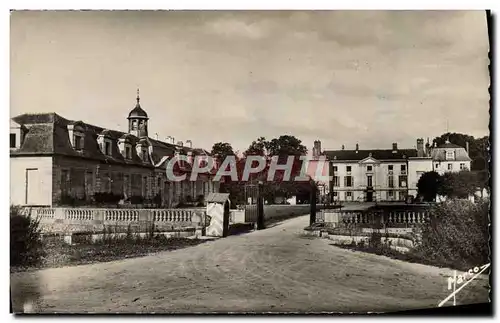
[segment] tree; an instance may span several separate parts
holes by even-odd
[[[288,135],[283,135],[278,138],[272,139],[268,144],[267,149],[270,156],[289,156],[291,155],[296,156],[307,155],[307,149],[298,138]]]
[[[216,156],[220,157],[222,162],[227,156],[235,156],[235,153],[230,143],[224,142],[218,142],[213,145],[211,152],[212,156]]]
[[[249,147],[244,153],[245,156],[254,155],[263,156],[267,156],[267,146],[268,148],[270,142],[266,141],[265,137],[260,137],[255,141],[253,141]]]
[[[418,181],[417,185],[418,191],[418,196],[422,197],[424,201],[430,202],[434,200],[440,188],[441,182],[441,176],[437,172],[431,171],[432,172],[427,172],[423,174]]]
[[[466,198],[475,193],[478,186],[478,182],[476,173],[468,171],[459,171],[461,172],[453,173],[449,172],[442,175],[439,187],[438,188],[438,194],[450,198]]]

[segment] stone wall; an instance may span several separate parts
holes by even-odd
[[[162,205],[169,207],[175,205],[189,196],[195,201],[199,195],[206,195],[210,192],[219,192],[219,183],[209,181],[209,185],[203,184],[208,180],[195,182],[190,181],[189,176],[182,182],[168,182],[163,168],[142,167],[134,165],[126,165],[106,163],[88,159],[59,156],[55,156],[52,168],[52,205],[60,205],[62,195],[68,195],[90,202],[92,196],[97,192],[108,192],[116,194],[123,194],[127,196],[141,196],[147,199],[152,199],[159,193],[162,197]]]

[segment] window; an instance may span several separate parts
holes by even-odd
[[[371,187],[373,183],[372,182],[372,177],[373,176],[369,175],[367,177],[367,186],[370,187]]]
[[[11,133],[10,136],[10,148],[16,148],[16,135],[15,133]]]
[[[436,163],[435,166],[435,168],[438,168],[439,167],[439,163]]]
[[[370,165],[368,166],[367,167],[367,171],[370,172],[372,171],[372,166]]]
[[[157,194],[161,194],[162,188],[162,181],[161,177],[158,177],[157,180]]]
[[[125,174],[124,173],[123,180],[123,194],[125,198],[131,197],[130,196],[130,182],[129,175]]]
[[[393,171],[393,165],[388,165],[388,169],[389,171]]]
[[[345,192],[346,199],[351,199],[352,197],[352,192]]]
[[[61,170],[61,182],[60,186],[61,190],[61,194],[68,194],[70,186],[69,180],[70,182],[69,171],[67,170]]]
[[[346,166],[346,172],[349,172],[347,173],[351,172],[351,166]]]
[[[336,172],[338,171],[338,167],[337,166],[333,166],[333,171]]]
[[[84,145],[83,138],[83,136],[74,134],[74,146],[75,150],[82,150]]]
[[[393,188],[394,186],[394,178],[393,176],[389,176],[388,179],[388,187]]]
[[[333,196],[336,197],[338,196],[338,192],[333,192]]]
[[[108,173],[107,172],[103,172],[102,175],[102,179],[101,184],[102,188],[101,191],[104,192],[110,192],[111,190],[111,178],[110,178]]]
[[[454,151],[450,150],[448,151],[446,151],[446,159],[449,160],[454,159]]]
[[[344,179],[344,186],[348,187],[352,187],[353,185],[353,180],[352,176],[345,176]]]
[[[460,163],[460,170],[462,170],[466,169],[465,163]]]
[[[127,154],[125,154],[127,159],[131,159],[132,157],[131,151],[131,147],[130,146],[126,146],[125,149],[125,153]]]
[[[148,154],[146,149],[143,149],[142,152],[142,158],[143,162],[148,162]]]
[[[407,176],[402,175],[404,176],[399,176],[399,187],[406,187],[407,185]]]
[[[107,155],[111,155],[111,142],[107,141],[105,141],[105,154]]]
[[[403,201],[404,199],[405,201],[406,194],[405,192],[399,192],[399,200]]]
[[[89,197],[93,195],[94,184],[93,181],[93,173],[90,171],[86,171],[85,174],[85,184],[84,182],[85,188],[85,193],[86,197]]]
[[[146,197],[147,193],[147,183],[148,179],[146,176],[142,178],[142,196],[145,197]]]
[[[394,191],[388,191],[388,194],[389,198],[393,198],[394,194]]]
[[[453,164],[449,163],[448,164],[448,170],[452,170],[453,168]]]
[[[406,170],[406,165],[402,164],[404,165],[401,165],[401,172],[405,172]]]
[[[339,187],[340,185],[339,180],[339,176],[334,176],[333,179],[333,186],[335,187]]]

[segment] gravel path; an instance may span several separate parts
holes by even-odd
[[[198,246],[132,259],[88,265],[11,274],[11,280],[14,309],[19,311],[27,300],[37,299],[32,311],[41,312],[99,313],[138,312],[326,312],[377,312],[434,307],[450,293],[447,289],[447,276],[453,274],[451,270],[404,262],[375,255],[351,251],[332,246],[329,240],[303,237],[301,231],[308,223],[308,216],[302,216],[284,222],[264,230],[207,242]],[[488,301],[487,277],[481,277],[467,285],[457,296],[457,305]]]

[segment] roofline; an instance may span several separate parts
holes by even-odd
[[[147,116],[128,116],[127,119],[149,119],[149,117]]]
[[[90,160],[94,161],[101,164],[107,164],[131,166],[146,168],[153,170],[159,169],[164,170],[164,162],[161,167],[156,167],[151,164],[141,164],[133,162],[127,162],[119,160],[111,159],[102,159],[94,158],[86,156],[81,156],[65,154],[56,153],[48,152],[35,152],[37,153],[23,152],[17,153],[12,151],[10,155],[11,158],[24,157],[60,157],[81,159]],[[198,173],[200,175],[216,176],[215,174],[211,174],[210,171]],[[192,169],[182,169],[186,173],[192,173]]]
[[[332,163],[336,162],[347,163],[347,162],[352,163],[358,163],[366,158],[358,160],[339,160],[329,159],[328,161],[332,162]],[[404,158],[398,159],[378,159],[372,158],[380,162],[404,162],[408,159],[402,159]]]

